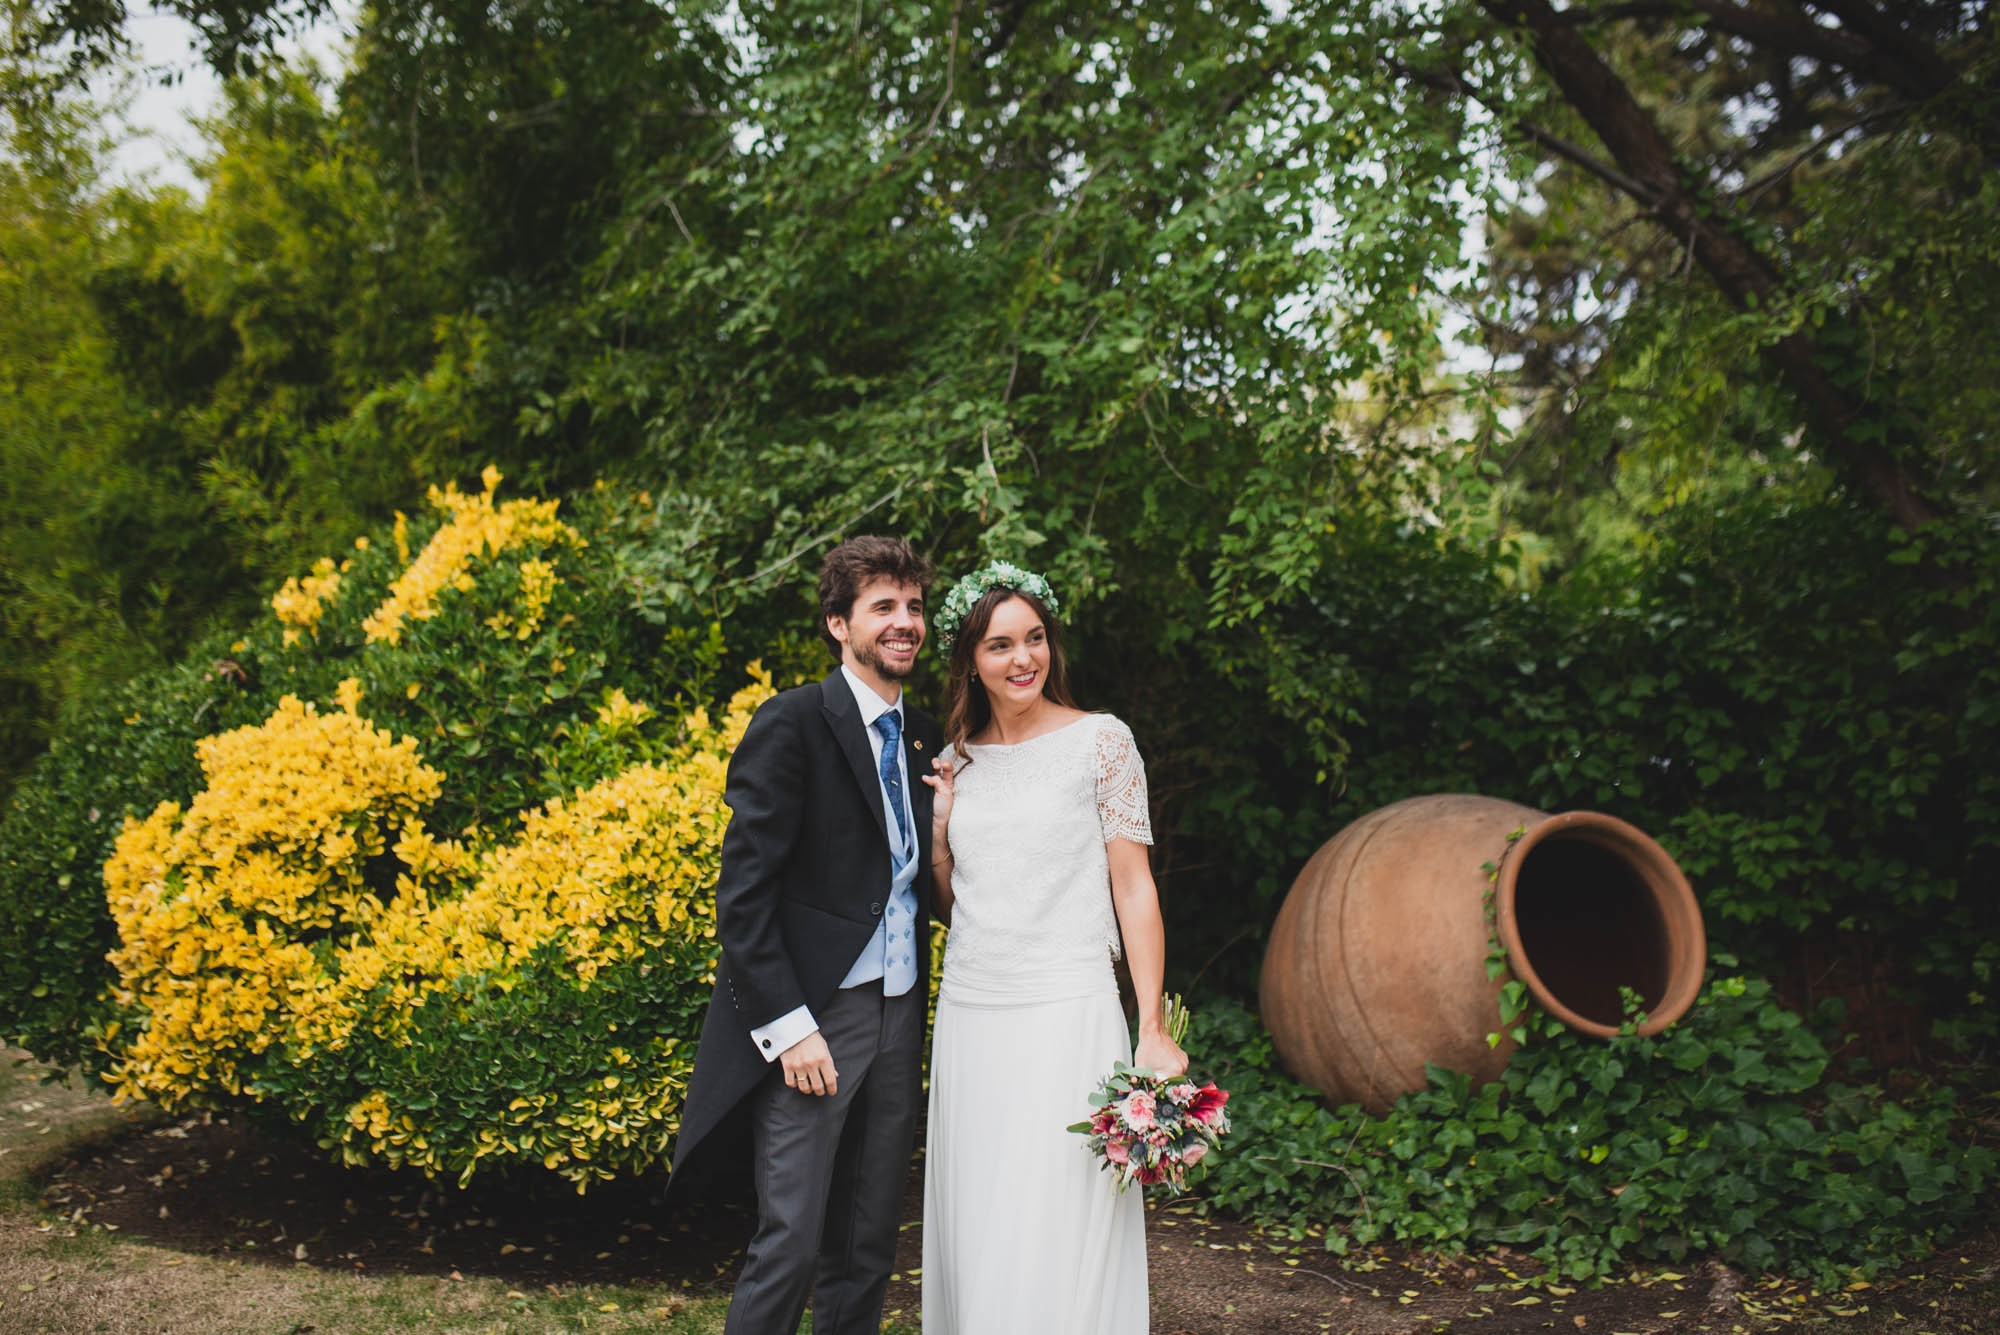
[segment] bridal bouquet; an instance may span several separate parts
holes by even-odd
[[[1230,1130],[1225,1107],[1229,1094],[1212,1083],[1199,1084],[1185,1077],[1162,1078],[1121,1061],[1090,1100],[1093,1116],[1066,1129],[1087,1136],[1089,1149],[1116,1178],[1121,1190],[1135,1182],[1144,1186],[1163,1185],[1176,1193],[1184,1188],[1189,1174]],[[1185,1035],[1189,1016],[1177,996],[1166,999],[1167,1031],[1178,1045]]]

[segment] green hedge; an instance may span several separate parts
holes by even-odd
[[[106,1018],[110,972],[106,957],[116,941],[105,897],[102,870],[125,819],[146,814],[161,800],[187,801],[201,783],[194,747],[200,737],[261,718],[273,701],[242,669],[225,638],[203,645],[184,664],[135,679],[107,693],[56,739],[9,801],[0,824],[0,961],[0,1022],[6,1039],[61,1067],[93,1066],[100,1060],[88,1035]]]
[[[1546,1028],[1512,1058],[1502,1080],[1475,1089],[1464,1076],[1433,1068],[1430,1083],[1378,1119],[1351,1105],[1334,1111],[1284,1074],[1254,1014],[1219,999],[1201,1005],[1194,1050],[1230,1093],[1231,1137],[1199,1189],[1206,1203],[1303,1235],[1317,1225],[1335,1252],[1391,1241],[1447,1252],[1506,1244],[1535,1256],[1562,1278],[1595,1279],[1633,1260],[1676,1262],[1711,1254],[1752,1272],[1782,1270],[1828,1285],[1875,1274],[1988,1219],[1996,1162],[1991,1149],[1966,1143],[1965,1107],[1949,1088],[1893,1100],[1878,1086],[1832,1080],[1827,1049],[1800,1016],[1778,1005],[1762,981],[1727,976],[1713,980],[1687,1018],[1660,1036],[1599,1040]]]

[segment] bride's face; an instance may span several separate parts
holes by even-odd
[[[1042,692],[1048,677],[1050,653],[1046,629],[1040,617],[1024,599],[1010,598],[996,607],[974,654],[975,671],[995,710],[1018,709],[1033,702]]]

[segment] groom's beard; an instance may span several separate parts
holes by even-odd
[[[887,680],[901,682],[913,674],[923,640],[919,639],[915,642],[908,667],[899,667],[886,660],[879,651],[877,641],[853,647],[856,663],[874,670]]]

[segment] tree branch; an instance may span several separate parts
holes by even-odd
[[[1729,34],[1782,58],[1806,57],[1845,71],[1850,78],[1891,91],[1911,105],[1926,104],[1955,88],[1961,77],[1938,49],[1868,0],[1806,0],[1791,14],[1726,0],[1627,0],[1623,3],[1593,8],[1577,5],[1562,12],[1560,20],[1573,26],[1638,19],[1693,18],[1704,30]],[[1990,162],[2000,157],[2000,118],[1976,108],[1962,125]],[[1840,19],[1842,27],[1829,27],[1813,21],[1805,12],[1808,6]],[[1772,77],[1779,82],[1788,76],[1782,66]]]
[[[982,61],[989,61],[1011,44],[1017,29],[1028,8],[1029,0],[1015,0],[1000,15],[1000,22],[992,37],[981,50]]]
[[[1728,300],[1739,309],[1765,309],[1782,299],[1786,288],[1777,270],[1696,192],[1667,140],[1628,88],[1575,28],[1544,0],[1479,0],[1480,6],[1497,19],[1527,33],[1536,60],[1564,98],[1611,152],[1621,171],[1647,192],[1633,197],[1653,206],[1659,222],[1686,245],[1690,263],[1699,263]],[[1938,510],[1884,443],[1853,429],[1864,424],[1865,408],[1831,377],[1821,362],[1829,349],[1803,327],[1778,338],[1765,352],[1774,369],[1798,402],[1828,455],[1908,533],[1938,518]]]
[[[826,540],[848,530],[870,514],[900,496],[904,485],[901,481],[857,513],[832,527],[815,534],[794,548],[791,552],[747,577],[730,582],[730,587],[752,584],[788,566]]]
[[[1792,55],[1802,55],[1850,68],[1870,62],[1874,55],[1868,43],[1838,29],[1825,28],[1802,17],[1790,19],[1771,11],[1753,9],[1725,0],[1628,0],[1624,3],[1596,8],[1576,7],[1563,11],[1563,20],[1578,25],[1633,19],[1700,17],[1702,26],[1745,39],[1757,45]]]
[[[1899,101],[1852,120],[1835,131],[1825,134],[1794,154],[1781,164],[1732,193],[1731,199],[1750,199],[1769,189],[1811,159],[1827,151],[1851,133],[1881,121],[1898,118],[1910,110],[1909,104]]]
[[[1513,114],[1505,104],[1489,101],[1454,68],[1419,70],[1400,62],[1391,61],[1391,66],[1401,75],[1421,84],[1474,101],[1487,108],[1507,128],[1599,178],[1626,195],[1643,203],[1651,203],[1653,193],[1650,188],[1577,143]]]
[[[1881,81],[1918,101],[1937,95],[1956,80],[1955,73],[1934,48],[1866,0],[1807,0],[1813,7],[1836,15],[1850,32],[1856,33],[1874,57]]]
[[[953,96],[955,84],[956,49],[959,36],[962,0],[955,0],[947,40],[947,60],[946,77],[943,91],[932,111],[921,137],[926,139],[934,134],[939,118]]]

